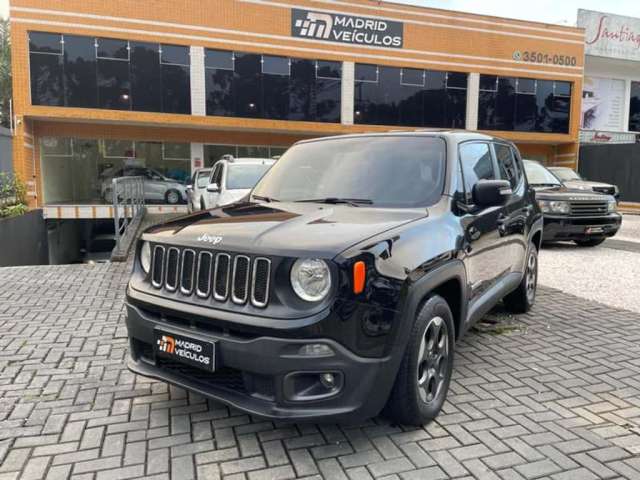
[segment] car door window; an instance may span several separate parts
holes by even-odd
[[[502,144],[494,144],[496,158],[500,175],[500,179],[506,180],[510,182],[512,189],[516,189],[521,177],[521,172],[513,151],[510,146]]]
[[[460,161],[464,178],[465,198],[466,202],[472,202],[472,194],[473,188],[478,181],[483,179],[492,180],[497,178],[494,164],[488,143],[475,142],[473,143],[465,143],[460,146],[459,151]]]

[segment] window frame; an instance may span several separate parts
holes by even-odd
[[[361,65],[366,65],[375,66],[376,68],[376,80],[361,80],[356,77],[355,72],[355,68],[356,70],[358,64],[356,63],[354,67],[354,82],[359,83],[367,83],[378,84],[380,79],[380,72],[379,65],[375,64],[365,63],[360,64]]]
[[[191,67],[190,56],[191,52],[190,51],[190,47],[183,45],[168,44],[159,43],[158,52],[158,56],[160,65],[169,65],[185,67]],[[168,62],[163,61],[162,56],[162,51],[163,45],[170,47],[178,47],[187,49],[187,55],[189,58],[189,63],[187,64]]]
[[[462,179],[463,199],[463,203],[468,206],[472,207],[476,206],[473,200],[473,185],[470,192],[467,191],[467,184],[464,167],[461,155],[461,149],[465,146],[473,144],[482,144],[486,145],[491,158],[494,180],[498,179],[499,169],[493,149],[491,140],[482,140],[474,139],[460,142],[457,147],[457,161]]]
[[[230,71],[235,72],[235,51],[225,50],[210,48],[205,48],[205,56],[204,61],[205,69],[217,70]],[[206,61],[207,51],[228,52],[231,56],[231,64],[232,62],[231,68],[221,67],[217,67],[207,66]]]
[[[423,87],[423,89],[426,85],[426,71],[423,69],[419,69],[408,67],[401,67],[400,70],[400,85],[406,86],[419,87]],[[405,69],[409,70],[413,70],[422,71],[422,84],[419,84],[404,82],[404,71]]]
[[[464,91],[468,90],[468,83],[469,73],[467,72],[455,72],[445,71],[445,85],[444,83],[445,90],[464,90]],[[455,74],[458,73],[465,74],[467,77],[467,86],[465,87],[449,86],[448,82],[449,80],[449,75],[451,74]]]
[[[131,58],[130,42],[129,39],[112,38],[106,37],[94,37],[94,41],[96,58],[96,62],[99,60],[105,60],[126,62],[130,62]],[[101,56],[98,54],[99,48],[99,39],[102,38],[106,40],[126,41],[127,58],[107,57]]]
[[[533,78],[534,79],[523,77],[515,77],[516,79],[515,92],[516,95],[530,95],[534,96],[537,95],[537,79]],[[531,80],[534,82],[533,85],[533,91],[523,91],[519,90],[520,82],[522,80]],[[555,90],[555,80],[554,82],[554,92]]]
[[[261,62],[261,70],[260,68],[261,75],[271,75],[283,77],[291,77],[291,58],[283,56],[275,55],[268,55],[262,54],[260,64]],[[288,68],[287,74],[282,73],[268,72],[265,71],[265,57],[270,57],[277,58],[286,59]]]
[[[339,81],[342,79],[342,63],[338,61],[326,60],[322,60],[316,59],[314,61],[315,75],[315,79]],[[318,62],[322,62],[326,62],[337,63],[339,67],[339,75],[336,77],[329,77],[323,76],[318,74],[319,68]],[[302,59],[305,60],[307,59]]]
[[[516,184],[511,186],[514,193],[520,186],[524,177],[523,171],[523,167],[519,161],[515,150],[511,144],[495,140],[491,142],[491,146],[497,169],[497,173],[500,174],[500,179],[509,181],[511,184],[511,179],[503,179],[501,175],[500,164],[497,152],[497,148],[498,146],[506,148],[510,151],[514,163],[519,172],[517,172],[518,178]]]

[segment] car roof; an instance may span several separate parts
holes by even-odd
[[[474,131],[453,129],[445,129],[426,128],[407,131],[408,130],[392,130],[384,132],[374,133],[364,133],[340,135],[331,136],[302,140],[296,143],[298,144],[329,140],[333,139],[369,137],[400,136],[406,136],[410,137],[421,136],[448,137],[453,139],[458,142],[473,140],[496,141],[504,143],[512,144],[511,141],[483,133]]]
[[[241,158],[235,158],[231,161],[232,160],[223,159],[219,161],[225,161],[231,164],[272,164],[276,162],[276,160],[269,158],[260,158],[245,157]]]

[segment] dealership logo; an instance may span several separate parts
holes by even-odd
[[[173,337],[164,335],[159,339],[157,340],[158,348],[160,351],[171,354],[175,352],[175,340]]]
[[[210,244],[213,245],[217,245],[221,243],[223,239],[223,237],[222,236],[218,236],[210,235],[205,233],[203,234],[197,238],[197,241],[201,242],[205,242]]]
[[[337,14],[330,14],[298,9],[292,9],[291,26],[292,36],[297,37],[309,38],[317,40],[385,47],[392,48],[403,48],[403,22],[383,20],[365,17]]]

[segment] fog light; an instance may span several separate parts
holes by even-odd
[[[320,375],[320,380],[323,386],[329,390],[333,389],[336,385],[336,380],[334,374],[330,373],[324,373]]]
[[[319,344],[307,344],[302,346],[298,351],[299,355],[306,356],[333,356],[334,352],[332,348],[327,345],[318,343]]]

